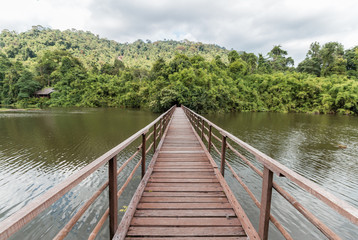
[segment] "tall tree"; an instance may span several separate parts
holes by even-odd
[[[322,60],[320,53],[320,48],[321,50],[320,44],[317,42],[313,42],[315,43],[311,43],[309,51],[307,52],[305,60],[304,60],[298,65],[297,70],[300,72],[304,72],[318,76],[321,74]]]
[[[268,54],[271,65],[273,70],[278,71],[284,71],[289,69],[289,67],[293,67],[294,63],[294,60],[290,57],[286,57],[287,53],[288,55],[287,51],[282,49],[280,44],[273,47],[273,48]]]
[[[334,74],[336,74],[341,75],[346,73],[346,68],[347,60],[343,58],[344,54],[344,49],[343,45],[337,42],[329,42],[329,43],[324,44],[319,53],[322,59],[322,63],[321,74],[323,76],[328,76]]]

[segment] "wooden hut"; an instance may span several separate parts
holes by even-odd
[[[40,97],[38,98],[43,97],[50,98],[51,93],[53,93],[55,91],[54,88],[48,87],[43,89],[42,89],[38,91],[37,91],[34,93],[35,97]]]

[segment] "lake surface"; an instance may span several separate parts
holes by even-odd
[[[114,109],[52,109],[44,111],[8,113],[0,113],[0,221],[11,215],[29,202],[86,165],[155,119],[158,115],[142,111]],[[358,117],[347,116],[267,113],[238,113],[219,115],[206,115],[207,118],[256,148],[358,208]],[[94,173],[12,237],[12,239],[52,239],[74,214],[81,205],[107,178],[107,170],[104,166]],[[358,227],[346,220],[286,179],[275,177],[275,181],[281,183],[284,188],[344,239],[357,239]],[[273,196],[272,213],[288,230],[295,239],[325,239],[321,233],[310,225],[303,217],[280,196],[274,192]],[[106,190],[74,227],[66,239],[86,239],[108,206]],[[261,179],[235,156],[228,154],[228,160],[260,200]],[[226,178],[255,226],[258,225],[258,210],[240,186],[230,175],[226,174]],[[119,208],[127,205],[140,180],[139,171],[120,199]],[[119,178],[119,182],[124,182],[137,162],[133,160]],[[136,149],[134,145],[120,155],[119,164],[125,160]],[[102,228],[97,239],[108,239],[108,222]],[[270,239],[282,239],[274,226],[270,226]],[[261,169],[262,167],[248,154],[253,163]],[[340,149],[338,145],[345,145],[346,149]]]

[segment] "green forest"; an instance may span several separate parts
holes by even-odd
[[[138,40],[132,43],[121,43],[101,38],[97,35],[75,29],[63,31],[36,26],[26,32],[18,33],[4,29],[0,35],[0,101],[3,106],[30,107],[113,107],[149,109],[155,112],[162,112],[174,104],[183,104],[199,112],[268,111],[283,112],[358,114],[358,46],[345,50],[343,45],[337,42],[320,43],[314,42],[308,48],[305,59],[294,67],[294,61],[280,45],[273,46],[272,50],[265,54],[256,55],[242,51],[228,50],[217,45],[192,42],[186,40],[180,41],[166,40],[153,42]],[[50,86],[55,89],[50,98],[36,98],[33,92]]]

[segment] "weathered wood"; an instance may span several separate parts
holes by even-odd
[[[158,145],[158,149],[153,156],[147,171],[139,185],[128,207],[126,212],[121,221],[118,227],[115,236],[112,238],[116,240],[120,239],[124,239],[130,225],[130,222],[134,215],[137,206],[140,200],[140,198],[151,175],[157,158],[159,154],[159,150],[162,146],[163,142],[163,138],[159,143]],[[168,129],[164,127],[165,131],[163,133],[163,137],[165,137],[167,133]]]
[[[130,227],[128,231],[127,236],[158,236],[165,237],[186,236],[190,237],[195,235],[196,237],[200,236],[204,237],[209,236],[244,236],[245,232],[243,231],[242,227],[215,227],[217,228],[209,227],[185,227],[181,228],[175,227]]]
[[[117,191],[117,159],[118,158],[114,157],[109,161],[108,168],[108,179],[109,185],[108,183],[109,199],[109,232],[110,238],[114,238],[113,237],[117,229],[118,221],[117,212],[118,212]]]
[[[236,216],[234,211],[231,209],[204,209],[206,210],[198,209],[191,209],[177,210],[169,209],[171,210],[153,209],[150,209],[146,210],[137,210],[135,214],[135,216],[140,217],[223,217],[227,218]]]
[[[217,236],[221,237],[246,236],[239,219],[235,216],[232,204],[228,200],[218,179],[211,162],[197,137],[188,123],[188,121],[182,113],[176,111],[166,134],[163,139],[163,144],[157,148],[157,153],[150,177],[146,180],[146,185],[142,191],[141,197],[136,193],[134,198],[137,202],[135,208],[132,202],[128,208],[130,212],[128,216],[134,215],[129,227],[129,216],[123,221],[128,228],[120,227],[114,239],[124,239],[124,237],[156,237],[167,238],[185,236],[190,238],[199,237],[210,237]],[[240,228],[233,228],[228,226],[237,226]],[[182,146],[183,141],[186,145]]]
[[[116,156],[109,161],[108,172],[109,180],[109,222],[110,238],[114,238],[113,237],[116,231],[118,223],[118,218],[117,214],[118,210],[117,191],[117,161]]]
[[[194,131],[195,136],[196,136],[203,148],[205,152],[205,153],[213,167],[216,174],[216,176],[221,184],[224,191],[227,197],[239,219],[246,233],[250,239],[260,239],[252,224],[245,213],[243,209],[227,184],[224,178],[218,169],[218,168],[214,160],[206,149],[204,144],[200,139],[197,133]],[[195,129],[192,126],[193,130]],[[212,146],[215,147],[215,145]]]
[[[213,183],[206,183],[208,182],[202,183],[194,182],[168,182],[163,183],[161,182],[148,182],[147,185],[148,189],[150,187],[203,187],[201,186],[210,187],[220,187],[221,185],[220,186],[219,182]]]
[[[227,198],[225,197],[185,197],[179,197],[175,196],[171,197],[165,196],[167,197],[146,197],[142,196],[141,201],[143,203],[162,203],[162,202],[166,203],[170,203],[172,202],[176,203],[180,202],[195,203],[205,203],[209,202],[213,203],[224,202],[224,203],[228,202]]]
[[[169,240],[248,240],[246,236],[242,237],[234,236],[236,237],[217,237],[219,236],[213,237],[208,236],[202,237],[194,237],[190,236],[192,237],[167,237],[164,239]],[[163,240],[163,238],[159,237],[147,237],[143,238],[139,237],[126,237],[125,240]]]
[[[275,160],[244,142],[230,133],[219,127],[210,121],[205,118],[201,116],[200,117],[206,121],[208,125],[212,125],[215,129],[224,134],[231,140],[248,151],[255,156],[258,161],[268,168],[273,172],[279,176],[284,176],[296,184],[309,193],[316,197],[323,202],[343,216],[350,220],[354,224],[358,225],[358,209],[352,206],[343,200],[338,198],[332,194],[326,191],[321,187],[315,183],[296,173],[287,167],[281,164]],[[184,110],[193,115],[198,115],[191,110],[186,108],[183,106]]]
[[[201,133],[201,138],[203,141],[204,132],[205,122],[203,118],[202,120]]]
[[[156,196],[175,197],[225,197],[225,195],[222,191],[218,192],[184,192],[186,191],[180,192],[176,192],[162,191],[160,192],[143,192],[142,196],[144,197],[147,196]]]
[[[209,126],[208,141],[208,150],[210,153],[211,150],[212,141],[211,143],[212,134],[212,127],[210,124]]]
[[[153,150],[155,153],[156,147],[156,142],[157,128],[156,130],[157,123],[155,123],[153,129],[153,136],[154,134],[153,139]]]
[[[147,187],[146,186],[145,191],[154,192],[164,191],[179,192],[183,191],[188,192],[199,192],[197,191],[206,192],[211,192],[222,191],[222,188],[220,187],[199,186],[198,186],[194,187]]]
[[[264,168],[262,185],[261,204],[260,210],[259,231],[259,235],[262,240],[266,240],[268,239],[268,235],[269,221],[271,204],[272,190],[273,176],[273,172],[269,169],[265,167]]]
[[[144,218],[140,217],[134,217],[131,223],[132,226],[152,226],[157,227],[174,226],[181,227],[179,226],[199,227],[204,226],[208,227],[213,226],[211,227],[222,226],[241,226],[237,218],[228,218],[224,217],[218,218],[179,218],[155,217],[157,218],[151,217]]]
[[[224,134],[222,137],[222,142],[221,157],[221,168],[220,168],[222,176],[224,176],[225,168],[225,163],[226,147],[227,147],[226,142],[227,137]]]
[[[8,218],[1,222],[0,235],[0,239],[5,238],[9,238],[13,234],[20,229],[56,201],[87,177],[102,166],[128,146],[145,132],[166,115],[170,115],[175,108],[171,108],[156,119],[151,123],[118,145],[95,160],[63,181],[59,184],[49,190],[44,194],[36,198],[27,205]]]
[[[142,153],[142,159],[141,157],[142,162],[141,173],[142,178],[144,177],[145,173],[146,169],[145,171],[146,165],[145,167],[146,163],[146,133],[143,133],[142,136],[142,147],[141,145]]]
[[[242,186],[247,193],[248,193],[250,197],[254,202],[256,206],[260,209],[261,207],[261,203],[257,200],[255,196],[243,181],[234,170],[228,162],[226,162],[226,164],[229,168],[234,176]],[[270,220],[276,227],[281,233],[286,240],[293,240],[293,238],[291,236],[284,228],[275,217],[270,214]]]
[[[218,184],[218,180],[215,178],[204,179],[190,178],[152,178],[148,181],[152,183],[158,182],[163,183],[173,183],[171,182],[180,183],[210,183],[217,182]]]

